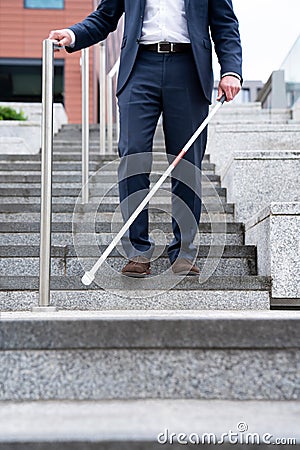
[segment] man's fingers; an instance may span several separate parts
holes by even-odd
[[[221,89],[224,92],[226,96],[226,100],[227,102],[232,101],[241,89],[241,84],[239,80],[235,77],[229,75],[222,78],[219,84],[219,90]]]
[[[224,92],[219,85],[218,90],[218,95],[216,100],[219,101],[223,95],[224,93]]]
[[[230,86],[225,86],[225,90],[226,98],[228,102],[233,100],[234,96],[232,87],[229,85]]]
[[[65,46],[69,46],[71,42],[71,37],[69,33],[65,30],[51,30],[49,34],[49,39],[51,39],[57,41],[57,45],[61,46],[61,47]]]
[[[228,102],[233,100],[234,96],[233,95],[232,87],[230,86],[226,86],[225,90],[226,98]]]
[[[59,40],[61,39],[62,35],[60,32],[56,31],[51,31],[49,34],[49,39],[56,40],[60,41]]]
[[[69,42],[69,39],[66,37],[62,38],[59,42],[59,46],[68,46]]]

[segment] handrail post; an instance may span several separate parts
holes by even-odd
[[[86,48],[82,50],[81,62],[82,80],[82,203],[86,205],[89,201],[89,50],[90,49]]]
[[[113,83],[113,79],[108,74],[107,81],[107,114],[108,118],[107,122],[107,144],[108,142],[107,149],[109,154],[111,154],[113,150],[113,97],[112,99],[113,93],[112,85]]]
[[[105,42],[100,42],[99,46],[99,50],[100,54],[99,61],[100,65],[99,70],[99,104],[100,126],[100,154],[103,155],[106,153],[106,49]]]
[[[50,284],[51,262],[51,232],[52,210],[52,169],[53,147],[53,93],[54,65],[53,61],[54,43],[52,40],[47,39],[43,41],[43,57],[42,80],[42,127],[41,131],[42,139],[41,164],[41,213],[40,236],[40,267],[39,290],[39,307],[34,309],[42,310],[57,309],[55,308],[50,308]]]
[[[119,108],[117,102],[116,103],[116,126],[115,130],[116,136],[115,134],[116,140],[117,144],[118,143],[120,134],[120,123]]]
[[[107,148],[109,154],[113,153],[113,143],[114,139],[113,124],[113,102],[115,102],[116,110],[116,125],[115,132],[116,140],[118,140],[119,132],[119,127],[118,122],[119,118],[118,111],[118,106],[117,102],[116,97],[113,92],[113,79],[117,76],[119,68],[120,60],[119,58],[110,71],[107,76],[107,141],[108,143]]]

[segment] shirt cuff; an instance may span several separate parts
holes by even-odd
[[[69,34],[71,38],[71,45],[70,43],[69,47],[72,48],[75,46],[76,38],[75,33],[70,29],[66,29],[63,31],[67,31]]]
[[[234,72],[227,72],[223,74],[222,73],[221,78],[224,78],[226,76],[232,76],[240,80],[241,82],[242,80],[242,79],[240,75]]]

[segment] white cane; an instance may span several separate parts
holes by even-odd
[[[154,195],[171,173],[193,144],[218,111],[225,101],[226,97],[224,93],[220,100],[188,141],[175,159],[149,192],[137,208],[132,214],[98,260],[91,269],[92,270],[86,272],[82,278],[82,283],[88,286],[94,281],[96,273],[115,247],[138,216],[149,202]]]

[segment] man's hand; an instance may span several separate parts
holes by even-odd
[[[61,29],[63,30],[54,30],[50,31],[49,35],[49,39],[58,41],[57,42],[57,45],[62,46],[60,47],[66,46],[70,46],[70,45],[72,41],[71,35],[69,34],[67,30]]]
[[[232,101],[237,94],[238,94],[241,89],[241,83],[239,79],[233,76],[229,75],[223,77],[220,81],[218,88],[218,95],[217,100],[220,100],[223,94],[227,95],[226,96],[226,100],[227,102]]]

